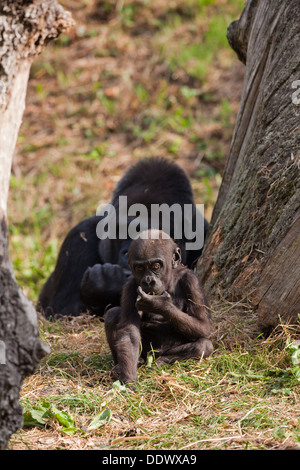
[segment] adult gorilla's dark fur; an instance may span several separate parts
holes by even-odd
[[[161,231],[147,230],[145,239],[140,238],[133,241],[129,249],[129,264],[132,274],[123,288],[121,307],[114,307],[105,314],[105,326],[107,339],[112,352],[115,364],[114,373],[118,374],[119,380],[125,383],[137,380],[137,367],[140,356],[144,361],[150,351],[154,351],[159,363],[165,363],[183,359],[206,357],[213,351],[213,345],[209,339],[210,329],[210,316],[205,297],[196,275],[189,269],[181,264],[181,250],[171,238],[163,239]]]
[[[97,237],[96,228],[103,216],[92,216],[82,221],[69,232],[61,247],[55,269],[45,284],[40,294],[38,306],[47,317],[58,315],[77,315],[88,310],[93,314],[102,315],[108,305],[119,306],[122,288],[125,283],[130,272],[128,267],[127,254],[131,240],[109,239],[101,240]],[[144,204],[150,211],[151,204],[161,204],[165,203],[170,206],[176,203],[181,205],[188,204],[194,204],[192,191],[190,183],[184,171],[175,164],[163,159],[150,158],[139,162],[130,168],[118,184],[113,194],[112,203],[118,212],[119,196],[128,196],[128,207],[136,203]],[[201,254],[201,250],[186,252],[184,247],[186,239],[176,240],[182,252],[182,261],[190,267]]]

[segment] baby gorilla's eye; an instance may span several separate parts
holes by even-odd
[[[143,266],[138,266],[140,265],[136,266],[134,267],[136,268],[134,268],[136,272],[141,273],[142,273],[144,269]]]
[[[159,263],[156,263],[152,265],[152,269],[155,271],[158,271],[160,268],[161,267]]]

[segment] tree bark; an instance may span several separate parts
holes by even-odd
[[[53,0],[17,0],[13,2],[9,0],[2,0],[0,6],[0,449],[5,449],[10,436],[23,424],[22,410],[19,401],[19,394],[24,378],[33,373],[41,358],[50,351],[48,347],[39,339],[37,316],[32,304],[24,295],[15,280],[8,252],[7,217],[7,201],[12,159],[25,105],[27,83],[31,64],[34,58],[49,40],[56,37],[72,24],[71,16]]]
[[[226,165],[220,190],[213,214],[211,226],[202,257],[197,268],[199,276],[207,290],[231,300],[239,300],[247,296],[258,311],[258,319],[261,329],[267,332],[280,322],[297,322],[300,311],[300,127],[299,122],[300,110],[296,87],[300,88],[299,42],[300,38],[300,0],[249,0],[240,18],[229,26],[227,35],[230,44],[246,66],[244,86],[230,151]]]

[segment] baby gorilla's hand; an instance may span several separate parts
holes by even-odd
[[[163,315],[168,308],[168,307],[172,302],[170,294],[166,291],[161,295],[157,295],[153,294],[153,295],[145,293],[139,285],[137,291],[138,295],[136,303],[136,307],[138,311],[147,312],[159,313]]]

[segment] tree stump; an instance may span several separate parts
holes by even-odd
[[[33,305],[25,296],[15,280],[8,252],[7,215],[7,201],[12,159],[25,105],[26,90],[31,63],[36,55],[40,53],[47,42],[58,35],[72,24],[71,16],[54,0],[17,0],[13,2],[9,0],[2,0],[0,6],[0,165],[0,449],[5,449],[10,435],[23,425],[23,415],[19,400],[19,394],[24,378],[33,373],[41,358],[49,352],[49,348],[39,339],[37,316]]]
[[[300,311],[300,109],[300,80],[299,44],[300,38],[300,4],[298,0],[249,0],[240,18],[229,26],[227,35],[230,44],[246,67],[242,96],[230,150],[203,255],[197,267],[199,277],[208,291],[231,300],[238,300],[247,297],[258,310],[258,319],[261,330],[268,332],[280,322],[297,322]]]

